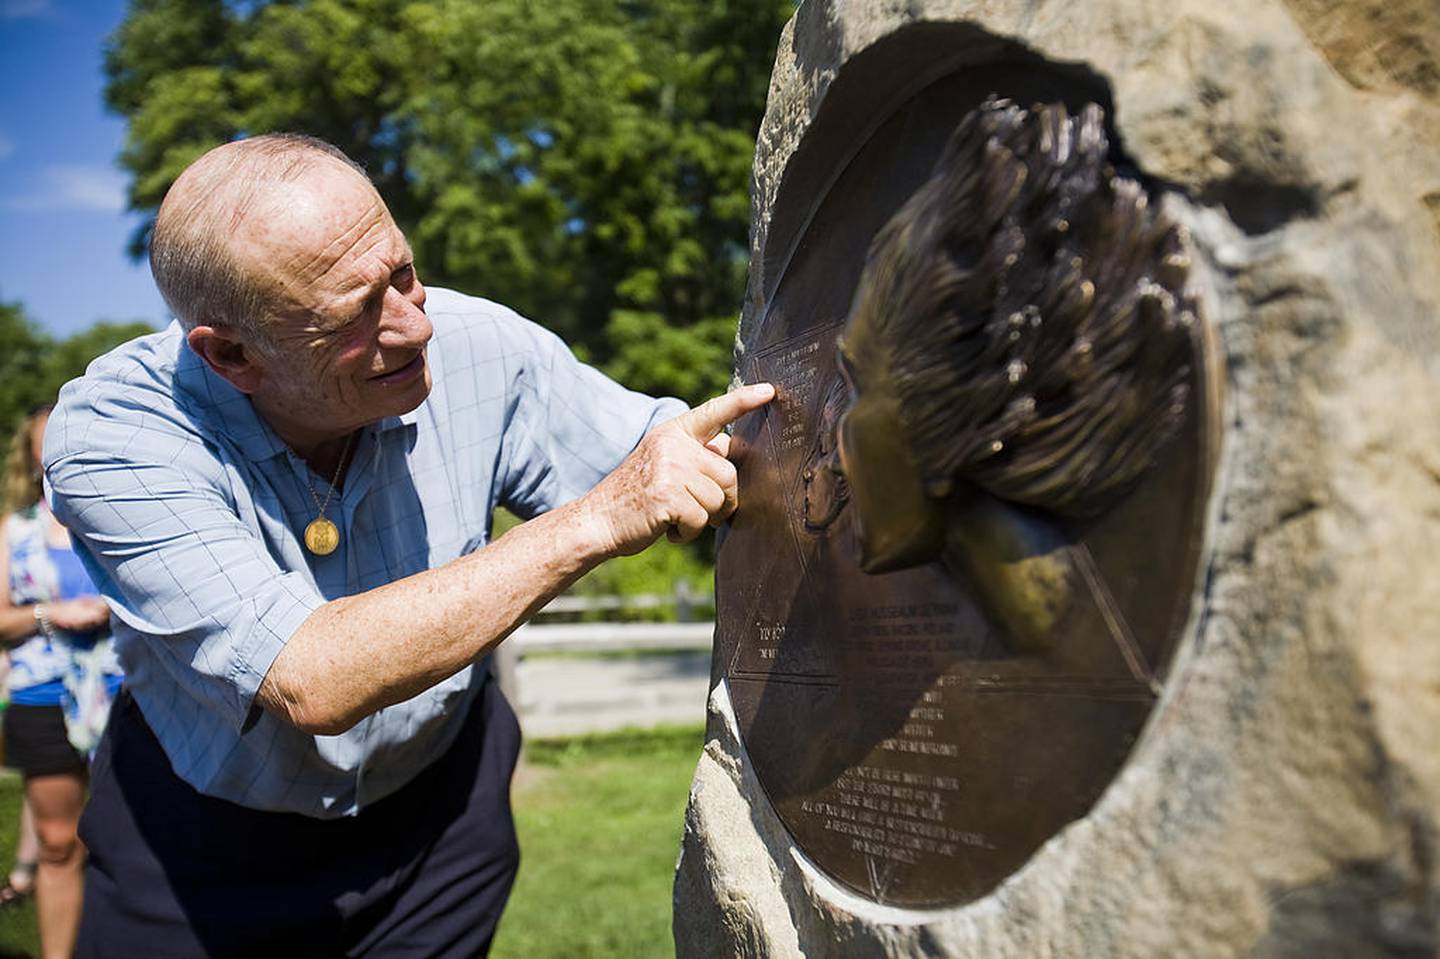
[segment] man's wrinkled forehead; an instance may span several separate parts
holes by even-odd
[[[385,216],[383,202],[368,181],[344,165],[327,157],[318,157],[301,175],[282,178],[268,175],[261,171],[235,181],[233,193],[226,202],[229,214],[225,228],[238,240],[245,242],[291,239],[302,245],[327,244],[336,232],[343,232],[346,219],[352,219],[361,211]]]
[[[341,260],[358,265],[375,258],[408,257],[408,246],[378,194],[366,180],[344,165],[326,160],[326,164],[297,179],[254,184],[251,200],[234,218],[228,241],[237,261],[262,276],[268,275],[281,289],[308,285],[327,275]]]

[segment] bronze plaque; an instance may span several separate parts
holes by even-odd
[[[1156,187],[1126,168],[1109,120],[1108,92],[1096,77],[993,44],[986,63],[946,63],[965,27],[904,32],[846,65],[790,166],[764,253],[769,282],[738,371],[746,381],[774,381],[778,400],[736,424],[733,441],[744,501],[719,546],[716,672],[725,678],[749,758],[774,807],[804,854],[831,877],[876,902],[909,906],[956,905],[988,893],[1058,831],[1087,812],[1124,763],[1153,706],[1190,608],[1214,449],[1214,391],[1207,381],[1206,344],[1187,286],[1183,231],[1154,212]]]

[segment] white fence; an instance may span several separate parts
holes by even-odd
[[[594,653],[654,650],[704,652],[711,648],[714,626],[713,619],[694,621],[697,611],[713,611],[713,596],[694,592],[683,580],[678,582],[674,593],[621,596],[562,596],[555,599],[503,642],[492,657],[492,666],[506,696],[518,709],[527,699],[519,688],[518,665],[522,658],[539,653]],[[605,613],[674,608],[678,622],[552,622],[557,617],[599,612]]]
[[[539,611],[533,619],[541,620],[559,615],[673,608],[679,623],[694,621],[698,610],[713,610],[713,594],[696,592],[686,579],[676,581],[673,593],[664,594],[610,595],[601,596],[565,595],[557,597]]]

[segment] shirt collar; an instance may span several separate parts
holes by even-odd
[[[177,359],[177,378],[181,388],[199,408],[205,421],[217,432],[231,439],[248,459],[257,461],[271,458],[287,451],[287,446],[257,413],[248,397],[211,370],[182,340]]]
[[[396,428],[412,426],[418,423],[421,409],[428,403],[428,398],[413,410],[400,415],[383,418],[374,427],[377,432],[385,432]]]

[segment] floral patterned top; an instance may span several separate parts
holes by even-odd
[[[48,542],[49,511],[41,504],[9,514],[3,522],[3,533],[9,559],[9,583],[11,603],[19,606],[97,594],[69,547],[51,547]],[[46,704],[59,704],[62,681],[74,668],[77,655],[84,655],[97,663],[104,672],[118,677],[121,671],[115,656],[108,629],[77,633],[56,628],[47,635],[39,631],[10,651],[11,667],[7,683],[14,702],[27,702],[26,690],[42,696]]]

